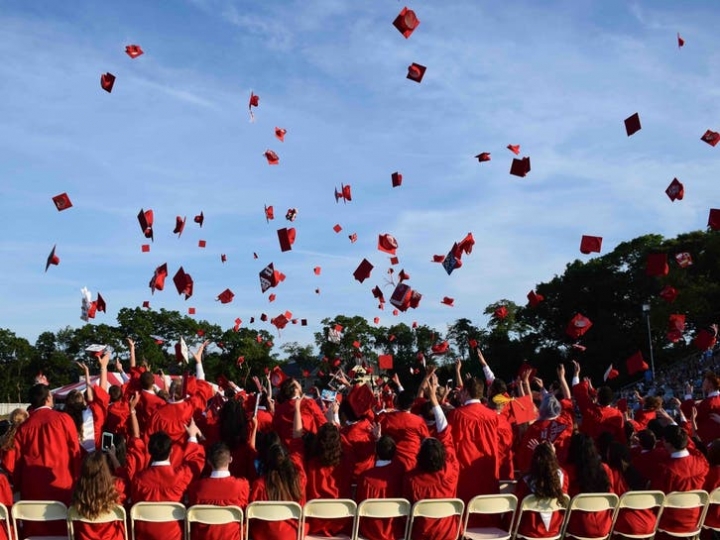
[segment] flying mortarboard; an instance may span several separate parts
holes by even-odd
[[[682,268],[687,268],[693,264],[692,255],[688,252],[680,252],[675,255],[675,259],[678,265]]]
[[[277,154],[273,151],[268,149],[264,154],[266,158],[269,165],[277,165],[279,162],[279,158]]]
[[[141,246],[141,251],[144,253],[150,252],[150,245],[148,244],[144,244],[142,245]]]
[[[143,301],[142,303],[142,307],[148,309],[150,309],[150,302],[148,301]]]
[[[233,330],[236,332],[240,330],[239,329],[242,323],[242,321],[240,318],[236,318],[234,322]],[[228,291],[230,290],[228,289],[227,289]]]
[[[524,157],[521,159],[514,158],[511,165],[510,174],[520,177],[525,177],[531,170],[530,157]]]
[[[144,54],[144,52],[140,46],[135,44],[130,44],[132,45],[127,45],[125,49],[126,54],[132,59],[134,59],[140,56],[140,55]]]
[[[602,237],[594,236],[583,235],[581,239],[580,252],[584,254],[588,254],[593,252],[600,253],[602,246]]]
[[[507,147],[507,149],[514,153],[515,155],[519,155],[520,151],[520,145],[513,145],[509,144]]]
[[[679,33],[677,33],[677,40],[678,48],[682,48],[684,46],[685,42],[685,40],[681,37]]]
[[[285,275],[280,272],[274,268],[274,264],[271,263],[263,269],[259,274],[260,279],[261,289],[264,294],[268,289],[276,286],[285,279]]]
[[[189,299],[192,296],[194,283],[192,278],[189,274],[185,273],[183,267],[180,267],[173,278],[173,280],[179,295],[185,294],[185,300]]]
[[[107,92],[111,94],[115,81],[116,77],[108,72],[101,75],[100,84],[101,82],[101,88]]]
[[[60,261],[59,257],[56,254],[56,244],[52,249],[46,261],[45,271],[46,273],[50,265],[58,265]]]
[[[141,209],[137,216],[137,218],[144,236],[154,241],[153,227],[154,215],[152,210],[145,211]]]
[[[274,302],[276,298],[276,295],[273,293],[269,295],[268,300],[270,302]]]
[[[399,258],[396,256],[394,256],[390,258],[390,263],[391,265],[395,265],[399,264]]]
[[[649,276],[662,276],[667,275],[669,271],[669,267],[666,253],[650,253],[647,258],[646,273]]]
[[[196,310],[195,307],[189,307],[188,310],[188,314],[190,315],[194,315],[196,314]]]
[[[578,339],[584,335],[592,326],[592,322],[587,318],[578,312],[569,322],[566,328],[566,332],[570,337],[574,339]]]
[[[357,233],[353,233],[348,236],[348,237],[351,242],[351,243],[355,243],[357,240]]]
[[[287,131],[287,130],[283,128],[275,127],[275,135],[277,139],[278,139],[282,142],[284,142],[284,136],[286,135]]]
[[[277,231],[277,233],[282,253],[291,250],[296,238],[296,232],[295,228],[282,228]]]
[[[454,299],[450,297],[443,297],[443,298],[441,301],[442,304],[452,307],[454,306]]]
[[[286,213],[286,217],[285,215],[286,220],[293,222],[297,217],[298,213],[297,209],[293,208],[290,208]]]
[[[684,185],[675,177],[667,188],[665,192],[671,201],[682,200],[684,196]]]
[[[720,209],[710,209],[708,219],[708,227],[712,230],[720,230]]]
[[[401,186],[403,178],[402,174],[398,172],[394,172],[391,176],[391,180],[392,186],[393,188]]]
[[[198,224],[202,228],[204,221],[204,215],[202,211],[199,214],[194,217],[194,222]]]
[[[668,324],[668,329],[666,335],[668,340],[674,343],[682,339],[683,334],[685,329],[686,317],[684,314],[670,314]]]
[[[613,364],[610,364],[610,365],[607,369],[604,374],[603,380],[606,382],[615,378],[619,376],[619,371],[613,368]]]
[[[544,297],[534,291],[530,291],[527,295],[530,307],[537,307],[544,299]]]
[[[342,230],[342,226],[338,224],[337,224],[333,226],[333,230],[337,233],[341,232]]]
[[[714,147],[720,142],[720,133],[711,130],[707,130],[701,138],[702,141]]]
[[[320,275],[321,273],[321,267],[317,266],[313,269],[315,275]]]
[[[628,137],[641,130],[641,124],[639,114],[635,113],[629,117],[624,121],[626,132]]]
[[[678,291],[673,287],[669,285],[666,285],[659,294],[660,297],[669,303],[673,303],[678,295]]]
[[[260,317],[260,320],[264,322],[266,322],[268,320],[268,316],[264,313],[262,313]],[[260,342],[261,342],[261,340],[257,341]],[[259,336],[258,336],[259,338],[261,337]]]
[[[63,193],[53,197],[52,199],[58,211],[62,211],[67,209],[73,206],[71,201],[67,193]]]
[[[198,241],[198,247],[201,248],[205,248],[206,246],[206,240],[202,240],[202,239]]]
[[[163,291],[165,279],[168,274],[167,264],[163,262],[163,264],[157,267],[155,271],[153,276],[150,281],[149,286],[153,294],[157,290]]]
[[[633,375],[640,372],[646,371],[650,368],[645,361],[641,352],[638,351],[626,360],[626,364],[627,370],[629,375]]]
[[[500,306],[494,310],[494,314],[495,318],[502,320],[508,317],[508,310],[506,306]]]
[[[251,122],[254,122],[254,114],[252,108],[254,107],[258,107],[259,105],[259,96],[254,94],[255,93],[251,92],[248,104],[250,119]]]
[[[398,275],[398,280],[401,282],[409,280],[410,278],[409,274],[406,273],[404,269],[402,269]]]
[[[227,261],[227,257],[225,253],[221,254],[221,262],[224,263]]]
[[[173,234],[178,234],[178,237],[181,237],[183,231],[185,226],[186,221],[186,217],[176,216],[176,223],[175,227],[173,231]]]
[[[334,194],[336,202],[339,202],[340,199],[343,199],[344,203],[352,201],[352,197],[351,186],[347,185],[341,184],[341,189],[339,192],[336,188]]]
[[[475,157],[480,162],[486,162],[491,160],[491,154],[488,152],[483,152],[473,157]]]
[[[106,303],[104,299],[101,295],[102,294],[98,293],[97,299],[95,302],[97,310],[98,311],[102,311],[100,312],[106,313]]]
[[[271,204],[271,206],[264,205],[265,212],[266,222],[270,222],[269,221],[274,219],[274,208]]]
[[[398,243],[394,236],[386,233],[384,234],[380,234],[378,238],[378,244],[377,249],[383,252],[387,253],[391,255],[395,255],[398,248]]]
[[[427,68],[424,66],[416,63],[412,63],[408,68],[408,72],[406,78],[418,83],[422,81],[424,75]]]
[[[400,33],[407,39],[414,31],[420,23],[414,11],[405,7],[404,7],[392,23]]]
[[[361,283],[363,283],[365,279],[369,278],[372,270],[374,267],[367,259],[363,259],[353,274],[355,279]]]
[[[440,343],[431,346],[431,349],[433,354],[444,354],[448,352],[449,350],[449,343],[447,340]]]

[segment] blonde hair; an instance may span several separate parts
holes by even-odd
[[[104,454],[98,450],[87,455],[82,464],[82,469],[73,494],[73,506],[81,516],[92,520],[111,511],[114,506],[119,503],[120,497],[115,485],[115,479],[111,473]]]
[[[7,431],[0,438],[0,450],[7,451],[13,448],[15,439],[15,435],[20,424],[22,424],[29,417],[29,413],[25,409],[17,408],[10,413],[9,417],[10,425]]]

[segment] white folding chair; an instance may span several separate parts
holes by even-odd
[[[629,491],[622,495],[618,503],[611,536],[616,535],[635,540],[640,540],[653,538],[656,534],[662,512],[665,496],[663,492],[647,490],[645,491]],[[640,533],[629,531],[624,531],[617,528],[618,521],[623,512],[637,512],[640,511],[657,511],[653,528],[646,533]]]
[[[464,510],[464,502],[460,499],[443,498],[439,499],[426,499],[415,502],[412,507],[410,517],[410,522],[408,526],[408,533],[407,538],[411,537],[414,523],[417,518],[438,519],[442,519],[457,516],[457,527],[453,536],[442,540],[456,540],[460,537],[460,532]]]
[[[366,540],[360,534],[361,519],[394,519],[405,518],[405,522],[404,531],[401,537],[397,539],[386,539],[389,540],[404,540],[408,534],[411,508],[411,504],[408,500],[400,498],[390,498],[386,499],[366,499],[359,504],[357,510],[357,517],[352,538],[354,540]]]
[[[68,511],[68,520],[69,536],[70,540],[74,540],[75,537],[74,522],[78,521],[86,523],[106,523],[116,521],[121,522],[125,540],[128,540],[128,533],[126,525],[126,513],[123,507],[117,504],[111,511],[94,519],[89,519],[80,515],[74,507],[71,507]]]
[[[185,530],[186,509],[181,503],[173,502],[138,502],[133,505],[130,511],[130,519],[132,540],[136,540],[135,525],[137,521],[141,522],[162,523],[181,521],[183,530]]]
[[[604,540],[609,538],[615,519],[619,501],[619,497],[612,493],[585,493],[576,495],[570,502],[564,524],[563,537],[568,537],[575,538],[579,540]],[[594,537],[582,536],[575,534],[568,530],[572,515],[577,512],[590,513],[602,513],[611,512],[609,524],[607,531],[602,535]]]
[[[553,536],[543,537],[543,540],[559,540],[562,536],[562,532],[567,514],[566,510],[569,504],[569,498],[566,494],[561,502],[556,499],[540,498],[531,495],[524,498],[520,504],[513,532],[513,538],[524,538],[528,540],[535,540],[536,537],[522,535],[518,533],[522,520],[524,514],[529,512],[536,513],[550,513],[565,512],[562,522],[558,530],[558,534]]]
[[[306,502],[303,508],[302,519],[300,527],[303,531],[307,518],[332,519],[353,519],[350,531],[355,529],[357,506],[354,500],[346,499],[315,499]],[[304,540],[318,540],[329,537],[317,535],[305,534]],[[351,540],[351,536],[346,534],[338,534],[331,538],[338,540]]]
[[[191,536],[192,523],[197,523],[210,526],[237,523],[239,528],[243,526],[243,512],[241,508],[237,506],[196,505],[187,509],[186,515],[187,535],[188,540]]]
[[[302,508],[297,502],[273,501],[257,501],[249,504],[246,509],[245,514],[245,540],[252,540],[250,533],[250,525],[252,520],[258,520],[275,522],[278,521],[297,520],[298,524],[298,529],[297,540],[301,540],[302,529],[301,525],[302,519]]]
[[[0,520],[4,521],[0,526],[5,530],[6,536],[9,540],[13,538],[11,531],[12,528],[11,523],[10,513],[5,505],[0,503]]]
[[[709,501],[709,494],[703,490],[694,490],[685,492],[673,492],[666,494],[663,506],[663,513],[670,509],[680,509],[687,511],[695,509],[699,510],[699,516],[697,521],[690,530],[678,532],[669,531],[662,528],[662,523],[659,524],[658,531],[671,536],[679,538],[695,538],[700,534],[707,510]]]
[[[715,531],[720,532],[720,524],[714,525],[708,525],[706,522],[710,514],[714,507],[720,506],[720,488],[715,488],[709,495],[708,509],[705,516],[705,520],[703,522],[703,529]]]
[[[30,540],[41,538],[44,540],[64,540],[68,537],[67,528],[68,509],[62,502],[56,501],[18,501],[13,504],[11,512],[13,523],[14,537],[18,540],[25,539]],[[19,533],[18,528],[18,521],[26,521],[35,522],[64,521],[66,533],[62,536],[54,536],[32,537],[25,536]]]
[[[492,495],[479,495],[470,500],[466,507],[463,529],[463,538],[469,540],[509,540],[512,535],[512,525],[518,505],[518,501],[514,494],[494,494]],[[468,523],[471,515],[494,515],[507,514],[510,513],[508,522],[510,525],[507,531],[496,527],[474,527],[468,528]]]

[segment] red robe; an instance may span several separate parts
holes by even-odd
[[[720,465],[710,467],[710,468],[704,482],[703,489],[709,493],[720,486]],[[705,519],[704,524],[710,527],[720,528],[720,505],[710,504]]]
[[[193,397],[188,400],[184,400],[176,402],[170,402],[158,408],[151,417],[144,435],[148,437],[154,433],[164,431],[171,439],[174,444],[182,444],[186,438],[186,427],[191,421],[196,410],[202,407],[202,401]]]
[[[515,480],[514,455],[513,449],[514,445],[514,434],[513,427],[508,418],[508,415],[502,413],[497,416],[498,420],[498,429],[497,433],[498,449],[498,459],[499,465],[498,474],[500,479],[508,479]]]
[[[199,475],[203,467],[205,456],[204,448],[197,443],[189,442],[186,448],[183,464],[177,469],[170,465],[152,465],[139,473],[134,480],[132,488],[132,499],[133,503],[144,501],[155,502],[182,502],[186,491],[191,482]],[[179,522],[162,523],[136,522],[136,535],[147,540],[183,540],[183,524]]]
[[[284,445],[289,446],[293,437],[293,423],[295,411],[294,400],[290,400],[276,405],[272,427],[278,434]],[[301,408],[303,428],[306,433],[316,433],[320,426],[328,422],[324,415],[315,401],[311,399],[303,399]]]
[[[534,512],[527,512],[523,514],[522,522],[519,525],[518,534],[521,535],[538,538],[546,538],[558,535],[564,521],[565,511],[554,512],[549,518],[547,526],[540,513]],[[523,499],[528,496],[533,494],[532,480],[528,475],[518,481],[516,492],[516,496],[518,499],[518,511]],[[559,469],[563,493],[567,494],[569,485],[569,476]]]
[[[153,392],[154,391],[141,390],[139,394],[139,400],[136,407],[137,418],[141,434],[145,434],[149,422],[154,413],[161,407],[168,403]]]
[[[305,460],[304,467],[307,479],[306,494],[307,500],[322,499],[332,499],[351,498],[351,486],[353,463],[349,461],[347,457],[343,457],[338,465],[332,466],[324,466],[316,459]],[[333,536],[340,533],[351,534],[352,523],[347,520],[337,519],[329,519],[309,518],[307,522],[309,527],[310,534],[324,536]]]
[[[634,510],[624,509],[619,512],[616,520],[615,529],[618,533],[624,532],[629,535],[634,535],[650,534],[654,528],[657,517],[658,510]],[[611,491],[620,497],[628,491],[629,487],[621,471],[609,467],[611,487]]]
[[[249,499],[249,484],[246,479],[229,476],[214,478],[203,478],[191,484],[188,491],[189,505],[206,504],[220,506],[237,506],[245,510]],[[195,523],[192,528],[191,540],[240,540],[242,535],[242,526],[238,524],[231,524],[211,526],[203,524]]]
[[[516,456],[516,463],[519,471],[524,472],[529,471],[534,449],[532,439],[542,442],[547,441],[554,445],[559,463],[563,466],[567,459],[569,444],[574,429],[572,412],[566,415],[566,402],[569,402],[569,406],[572,411],[572,403],[567,400],[562,400],[563,413],[555,419],[539,420],[528,426],[517,449]]]
[[[374,466],[361,474],[357,487],[356,499],[358,504],[367,499],[398,498],[402,497],[402,486],[405,470],[398,460],[394,460],[386,466]],[[401,538],[403,534],[405,524],[402,519],[382,519],[364,518],[360,520],[359,529],[360,536],[368,540],[383,540]]]
[[[670,458],[669,457],[664,447],[659,446],[649,451],[640,450],[639,452],[631,452],[631,463],[644,479],[645,479],[649,482],[653,477],[657,469],[657,464]]]
[[[273,414],[263,409],[258,409],[257,415],[258,431],[260,433],[267,433],[273,430]]]
[[[124,540],[126,523],[119,521],[115,521],[104,523],[90,523],[79,521],[75,521],[73,525],[74,529],[74,536],[76,540]],[[115,477],[115,486],[119,495],[118,504],[122,505],[125,504],[125,497],[126,487],[125,483],[122,479]]]
[[[615,440],[624,444],[626,443],[626,435],[624,429],[624,418],[623,413],[614,407],[606,406],[602,406],[592,401],[589,395],[588,383],[585,381],[573,386],[572,391],[582,415],[582,422],[580,429],[582,432],[588,434],[596,440],[603,432],[610,432]]]
[[[127,401],[123,400],[119,400],[111,403],[108,406],[104,429],[108,432],[122,435],[126,437],[129,431],[128,426],[128,422],[130,415],[129,405]]]
[[[706,446],[720,437],[720,424],[711,419],[711,414],[720,414],[720,396],[706,397],[696,405],[697,411],[697,434]]]
[[[6,506],[9,513],[13,503],[13,494],[11,485],[7,475],[0,472],[0,503]],[[0,527],[0,540],[9,540],[3,523]]]
[[[406,474],[404,478],[403,495],[413,504],[422,499],[452,498],[456,497],[460,467],[455,451],[451,429],[448,427],[437,436],[445,447],[446,455],[444,468],[439,471],[432,473],[422,471],[416,468]],[[458,522],[458,517],[440,519],[420,518],[415,520],[410,536],[412,540],[444,540],[455,538]]]
[[[574,511],[569,520],[567,529],[570,534],[579,537],[603,537],[609,534],[612,523],[613,511],[600,512],[590,512]],[[568,494],[573,497],[581,492],[577,476],[577,469],[573,466],[567,465],[565,468],[569,482]],[[612,483],[613,475],[611,470],[605,463],[601,464],[607,475],[610,482],[610,487],[612,490]]]
[[[374,466],[376,443],[372,435],[371,430],[372,423],[368,419],[364,418],[353,424],[344,426],[341,431],[343,454],[353,466],[352,481],[356,482],[361,474]]]
[[[395,411],[393,412],[381,414],[379,418],[383,435],[390,436],[396,444],[396,459],[404,466],[406,470],[410,470],[415,467],[418,453],[423,440],[431,435],[430,434],[424,419],[409,412],[401,411]]]
[[[456,446],[457,456],[460,467],[460,478],[457,488],[457,496],[467,504],[475,495],[498,493],[499,485],[498,415],[479,402],[472,402],[453,410],[449,416],[450,429]]]

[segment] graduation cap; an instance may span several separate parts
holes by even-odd
[[[711,130],[707,130],[701,138],[702,141],[714,147],[720,142],[720,133]]]
[[[228,260],[227,259],[226,254],[222,253],[224,254],[221,254],[221,262],[224,263]]]
[[[307,319],[302,319],[300,320],[301,326],[307,326],[308,322],[307,323]]]
[[[405,7],[404,7],[393,22],[393,26],[407,39],[414,31],[420,23],[414,11]]]
[[[594,252],[600,253],[602,246],[602,237],[594,236],[583,235],[581,239],[580,252],[584,254],[588,254]]]
[[[666,253],[650,253],[647,258],[646,273],[649,276],[662,276],[667,275],[669,271],[669,267]]]
[[[708,219],[708,227],[712,230],[720,230],[720,209],[710,209]]]
[[[141,209],[137,216],[137,218],[144,236],[154,241],[153,229],[154,215],[152,210],[145,211]]]
[[[372,290],[372,292],[373,296],[377,299],[379,299],[380,304],[384,304],[385,302],[384,295],[382,291],[379,286],[375,286]]]
[[[507,149],[514,153],[515,155],[519,155],[520,151],[520,145],[513,145],[509,144],[507,147]]]
[[[684,185],[675,178],[673,180],[667,188],[665,192],[671,201],[682,200],[684,196]]]
[[[287,325],[289,322],[289,318],[288,318],[283,314],[281,314],[271,319],[270,323],[280,330],[284,329]]]
[[[347,185],[341,184],[341,189],[339,192],[336,187],[334,194],[336,202],[339,202],[340,199],[343,199],[344,203],[352,201],[351,185]]]
[[[441,301],[442,304],[452,307],[454,307],[454,299],[450,297],[443,297],[443,298]]]
[[[403,312],[410,308],[418,308],[422,295],[404,283],[399,283],[395,288],[389,302],[398,309]],[[392,314],[397,315],[397,310],[394,310]]]
[[[135,44],[131,44],[133,45],[128,45],[125,47],[125,51],[128,56],[132,59],[134,59],[144,54],[144,52],[140,46]]]
[[[438,355],[447,353],[449,350],[449,343],[447,340],[440,343],[431,346],[432,353]]]
[[[638,351],[626,360],[626,367],[629,375],[633,375],[640,372],[647,371],[649,368],[648,364],[645,362],[641,351]]]
[[[293,208],[289,208],[291,209],[288,209],[285,216],[286,220],[293,222],[297,217],[298,213],[297,209]]]
[[[279,164],[279,158],[277,154],[273,151],[269,149],[265,151],[264,155],[266,158],[269,165],[275,165]]]
[[[185,300],[189,299],[193,293],[193,287],[194,283],[192,278],[189,274],[185,273],[182,265],[178,270],[173,278],[173,280],[179,295],[185,294]]]
[[[398,248],[398,243],[394,236],[387,233],[378,235],[378,242],[377,249],[383,252],[387,253],[391,255],[395,255]]]
[[[187,363],[189,359],[189,350],[187,345],[182,335],[179,340],[175,345],[175,352],[177,361]]]
[[[276,295],[273,293],[269,295],[268,300],[270,302],[274,302],[276,298]]]
[[[116,77],[108,72],[101,75],[100,84],[101,82],[101,88],[107,92],[111,94],[115,81]]]
[[[46,273],[50,265],[58,265],[60,261],[59,257],[56,254],[56,245],[54,245],[46,261],[45,271]]]
[[[202,211],[199,214],[194,217],[194,222],[198,224],[202,228],[204,221],[204,215]]]
[[[347,400],[354,414],[359,418],[360,418],[371,412],[375,402],[375,398],[372,390],[369,385],[366,383],[353,386],[347,396]]]
[[[475,157],[480,162],[486,162],[491,160],[491,154],[488,152],[483,152],[473,157]]]
[[[94,302],[98,311],[100,311],[104,313],[106,313],[106,303],[104,299],[101,295],[102,294],[98,293],[97,298],[98,299]]]
[[[659,294],[660,297],[669,303],[674,302],[677,297],[678,293],[676,289],[670,285],[666,285]]]
[[[603,380],[606,382],[615,378],[619,376],[619,371],[615,369],[614,370],[613,364],[610,364],[610,365],[607,369],[604,374]]]
[[[626,132],[628,137],[641,130],[641,124],[639,114],[635,113],[629,117],[624,121]]]
[[[353,233],[348,236],[348,237],[351,243],[355,243],[356,242],[358,237],[357,238],[357,233]]]
[[[574,339],[578,339],[584,335],[592,326],[592,322],[587,318],[578,312],[569,322],[566,328],[566,332],[570,337]]]
[[[71,201],[67,193],[63,193],[53,197],[52,199],[58,211],[62,211],[67,209],[73,206]]]
[[[534,291],[530,291],[527,295],[528,300],[530,307],[536,307],[544,300],[544,296],[543,296],[539,294]]]
[[[666,335],[668,340],[674,343],[678,341],[682,338],[685,328],[686,320],[686,316],[683,314],[670,314],[668,324],[668,329]]]
[[[277,231],[277,233],[282,253],[283,252],[290,251],[295,240],[296,236],[296,232],[295,228],[282,228]]]
[[[163,264],[157,267],[152,278],[151,279],[149,285],[153,294],[154,294],[155,290],[160,290],[161,292],[164,288],[164,284],[165,280],[168,274],[167,263],[163,263]]]
[[[374,317],[373,321],[375,325],[376,324],[379,324],[380,320],[380,317]]]
[[[179,237],[181,236],[185,226],[186,221],[186,217],[176,216],[176,223],[175,227],[173,231],[173,234],[178,234],[178,238]]]
[[[198,241],[198,247],[201,248],[205,248],[206,246],[206,240],[202,240],[202,239]]]
[[[143,301],[142,303],[142,307],[148,309],[150,309],[150,302],[148,301]]]
[[[406,281],[410,279],[410,276],[402,269],[398,275],[398,278],[400,282]]]
[[[284,136],[286,135],[287,131],[287,130],[283,128],[275,127],[275,135],[277,139],[278,139],[282,142],[284,142]]]
[[[675,255],[675,259],[678,265],[682,268],[686,268],[693,264],[692,255],[688,252],[680,252]]]
[[[508,314],[508,310],[506,306],[500,306],[494,310],[494,317],[501,320],[507,318]]]
[[[714,347],[717,341],[717,329],[713,327],[709,329],[705,328],[698,331],[694,340],[693,341],[693,345],[702,351],[706,351]]]
[[[406,78],[418,83],[422,81],[424,75],[427,68],[424,66],[416,63],[412,63],[408,68],[408,72]]]
[[[396,256],[394,256],[390,258],[390,263],[391,265],[395,265],[399,264],[399,258]]]
[[[142,245],[141,246],[141,251],[144,253],[150,252],[150,245],[148,244],[144,244]]]
[[[403,178],[402,174],[398,172],[394,172],[391,176],[391,180],[392,186],[393,188],[401,186]]]
[[[263,269],[259,274],[260,279],[261,289],[264,294],[268,289],[276,286],[285,279],[285,275],[275,269],[273,263],[271,263]]]
[[[252,108],[254,107],[258,107],[259,105],[259,96],[254,94],[252,91],[249,98],[248,108],[249,108],[250,121],[253,122],[254,120],[254,114]]]
[[[233,331],[238,332],[241,325],[242,324],[242,320],[240,318],[236,318],[234,322]],[[229,289],[226,290],[229,291]]]
[[[520,177],[525,177],[531,170],[530,157],[524,157],[521,159],[514,158],[511,165],[510,174]]]
[[[679,33],[677,33],[677,40],[678,48],[682,48],[684,46],[685,42],[685,40],[681,37]]]
[[[272,205],[270,206],[265,205],[264,208],[265,213],[266,221],[267,222],[274,219],[274,208]]]
[[[234,297],[234,293],[228,288],[219,294],[216,300],[218,300],[223,304],[231,303]],[[237,321],[239,319],[236,319],[236,323]]]
[[[342,230],[342,226],[340,224],[336,224],[333,226],[333,230],[337,233],[341,232]]]
[[[365,279],[369,278],[372,270],[374,267],[367,259],[363,259],[359,265],[356,269],[353,274],[355,279],[361,283],[363,283]]]
[[[273,387],[279,387],[287,378],[286,374],[282,370],[279,366],[275,366],[272,370],[270,374],[270,380]]]

